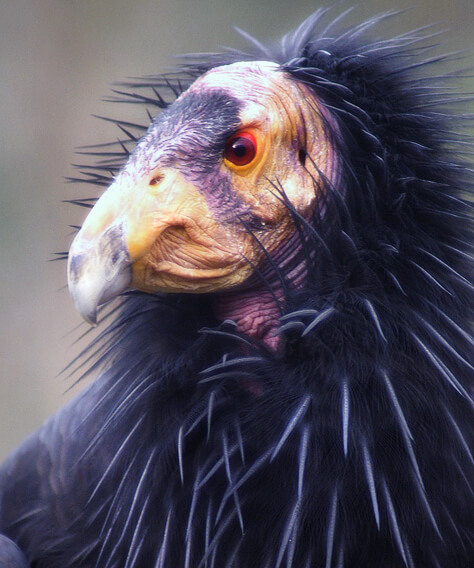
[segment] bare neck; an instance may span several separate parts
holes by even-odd
[[[281,344],[281,337],[278,333],[278,329],[281,325],[280,318],[285,307],[285,296],[282,283],[277,281],[273,286],[263,285],[256,285],[243,290],[237,290],[216,295],[214,299],[214,310],[217,317],[220,321],[231,320],[237,325],[237,330],[262,342],[269,348],[275,352]],[[295,289],[301,288],[306,280],[307,270],[305,261],[299,261],[285,277],[289,287]]]
[[[250,290],[237,291],[216,296],[214,303],[214,310],[219,320],[231,320],[235,322],[238,331],[261,341],[272,350],[277,350],[280,340],[276,332],[279,326],[280,311],[283,300],[283,295],[281,291],[273,292],[267,289],[248,289]]]

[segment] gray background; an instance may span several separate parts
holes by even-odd
[[[233,24],[263,39],[275,38],[295,26],[319,6],[329,3],[304,0],[59,0],[0,0],[0,317],[0,458],[82,387],[64,393],[73,383],[61,370],[82,346],[75,341],[86,327],[75,312],[65,287],[65,262],[48,262],[54,251],[67,250],[71,239],[69,224],[79,223],[86,211],[61,202],[67,198],[86,196],[82,187],[64,184],[63,178],[74,173],[68,164],[75,161],[74,148],[80,145],[105,141],[117,135],[112,127],[92,117],[92,113],[133,119],[135,111],[125,105],[114,106],[101,101],[114,81],[161,71],[172,62],[170,56],[177,53],[214,50],[223,45],[242,46],[243,42],[233,30]],[[444,45],[438,51],[467,50],[466,66],[473,65],[474,0],[377,0],[362,2],[346,20],[355,22],[389,9],[411,9],[381,26],[384,35],[392,35],[431,23],[439,23],[438,29],[448,31],[435,41]],[[473,79],[465,79],[464,90],[474,90]],[[356,2],[342,2],[342,10]]]

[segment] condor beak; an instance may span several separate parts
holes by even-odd
[[[71,246],[68,257],[68,283],[70,292],[77,310],[88,323],[95,325],[97,307],[119,294],[131,285],[132,279],[132,264],[125,237],[128,221],[124,208],[118,206],[120,199],[120,194],[125,192],[123,185],[115,181],[102,196],[95,205],[76,236]]]
[[[77,309],[86,321],[95,325],[97,307],[118,295],[129,287],[149,292],[176,292],[199,293],[227,288],[247,277],[249,269],[239,270],[242,253],[233,233],[214,218],[202,193],[176,169],[164,167],[151,181],[135,179],[123,172],[96,203],[73,242],[70,250],[68,264],[68,279],[70,291]]]
[[[179,192],[170,190],[171,186],[179,187],[173,174],[167,176],[167,181],[161,189],[161,194],[169,198],[161,199],[161,206],[156,204],[157,190],[146,183],[132,179],[124,174],[108,188],[92,209],[74,240],[71,246],[68,258],[68,283],[71,295],[78,311],[87,322],[95,326],[97,307],[115,297],[132,285],[133,277],[133,264],[147,252],[158,235],[167,225],[166,220],[170,216],[169,212],[180,206],[169,197],[174,197],[174,201],[179,201]]]
[[[100,305],[115,297],[129,287],[132,281],[132,271],[129,254],[124,241],[123,227],[119,225],[113,225],[91,242],[87,243],[81,238],[76,238],[70,250],[68,264],[68,282],[70,291],[77,310],[88,323],[95,325],[97,308]]]

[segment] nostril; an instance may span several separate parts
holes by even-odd
[[[159,184],[164,178],[164,175],[160,174],[156,174],[150,181],[149,184],[151,186],[155,186]]]

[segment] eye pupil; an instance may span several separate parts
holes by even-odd
[[[245,132],[232,136],[227,142],[224,153],[224,156],[227,160],[235,165],[240,166],[248,165],[254,159],[257,150],[255,137],[252,134]]]
[[[247,146],[236,141],[232,146],[232,149],[234,153],[237,157],[242,158],[247,154],[248,150]]]

